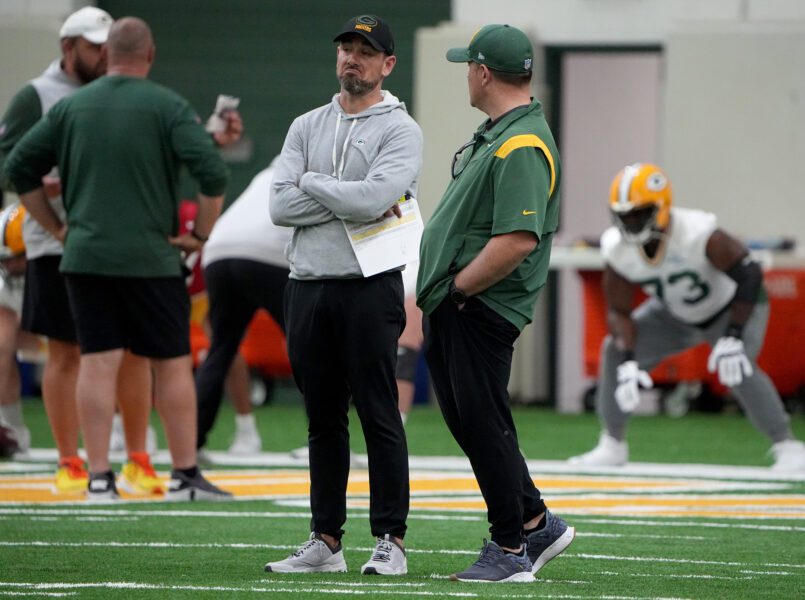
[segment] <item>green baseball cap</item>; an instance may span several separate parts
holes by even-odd
[[[485,65],[494,70],[511,73],[527,73],[531,71],[533,62],[533,50],[529,39],[521,30],[506,24],[493,24],[484,26],[474,34],[468,46],[464,48],[452,48],[446,52],[446,59],[451,62],[474,62]]]

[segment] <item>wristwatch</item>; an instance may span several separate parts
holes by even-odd
[[[462,290],[456,287],[454,279],[450,283],[448,293],[450,299],[454,304],[458,305],[462,305],[466,303],[467,299],[467,294]]]

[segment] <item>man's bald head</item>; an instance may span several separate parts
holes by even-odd
[[[152,55],[154,44],[152,32],[146,22],[136,17],[124,17],[114,22],[110,29],[107,44],[107,50],[110,64],[124,62],[140,62],[151,63]]]

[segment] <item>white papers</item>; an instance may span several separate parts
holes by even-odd
[[[215,110],[205,124],[205,128],[208,133],[218,133],[226,131],[226,122],[223,116],[224,112],[238,109],[240,98],[221,94],[217,98]]]
[[[360,266],[364,277],[368,277],[378,273],[399,267],[419,259],[419,250],[421,237],[424,227],[417,201],[412,197],[400,198],[397,205],[403,213],[401,217],[393,216],[366,223],[344,222],[347,234]]]

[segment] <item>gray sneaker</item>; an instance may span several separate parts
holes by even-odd
[[[376,547],[369,561],[362,566],[361,573],[373,575],[403,575],[407,574],[407,560],[405,552],[389,534],[384,535],[386,536],[376,538]]]
[[[504,552],[496,543],[484,539],[484,545],[476,562],[468,569],[462,572],[450,575],[449,579],[454,581],[473,582],[493,582],[497,583],[512,582],[534,582],[535,579],[531,571],[531,563],[526,552],[523,556],[517,556],[513,554]]]
[[[178,471],[172,471],[170,480],[168,484],[167,500],[172,501],[224,500],[230,500],[234,497],[231,493],[219,488],[207,480],[199,471],[195,477],[189,477]]]
[[[335,552],[313,531],[308,541],[301,546],[284,560],[266,563],[265,572],[287,573],[342,572],[347,572],[347,566],[343,554],[343,549],[340,544]]]
[[[554,515],[546,508],[545,517],[545,527],[527,536],[527,554],[532,564],[531,572],[536,573],[546,564],[565,550],[575,538],[575,528],[569,527],[563,519]]]

